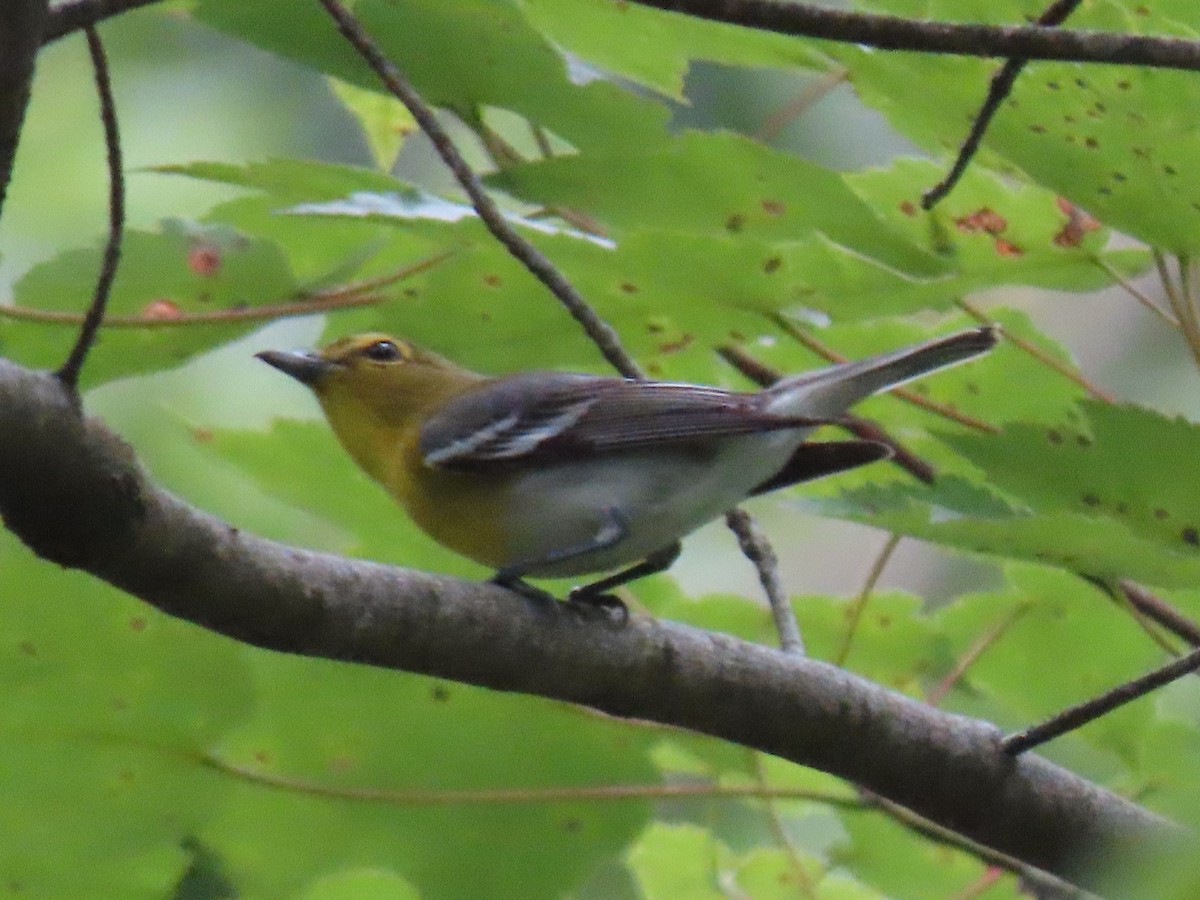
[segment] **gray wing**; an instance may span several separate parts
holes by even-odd
[[[599,453],[815,425],[815,420],[764,411],[762,395],[730,392],[713,387],[536,371],[490,381],[455,399],[422,426],[419,446],[427,464],[449,467],[468,467],[516,461],[549,460],[571,455]]]

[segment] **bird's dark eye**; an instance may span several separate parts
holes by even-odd
[[[395,342],[388,340],[379,340],[369,345],[362,351],[362,355],[373,361],[382,362],[392,362],[402,358],[402,352]]]

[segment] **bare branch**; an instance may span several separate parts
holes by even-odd
[[[1008,95],[1028,60],[1015,58],[1007,60],[992,77],[986,97],[980,108],[948,174],[937,185],[926,191],[921,200],[922,208],[929,210],[948,194],[960,180],[970,162],[976,154],[985,133],[1003,101]],[[1054,0],[1037,20],[1037,24],[1047,26],[1058,25],[1077,8],[1081,0]]]
[[[1016,756],[1082,726],[1185,675],[1200,669],[1200,649],[1192,652],[1138,678],[1124,683],[1105,693],[1061,712],[1043,722],[1017,733],[1005,737],[1002,744],[1005,753]]]
[[[1200,646],[1200,626],[1164,600],[1128,579],[1122,579],[1118,583],[1119,588],[1131,605],[1141,613],[1175,634],[1193,646]]]
[[[124,226],[125,191],[118,125],[107,60],[100,38],[94,28],[88,26],[86,33],[100,104],[100,113],[104,131],[109,182],[109,232],[94,293],[74,346],[57,374],[61,382],[74,392],[86,356],[93,344],[104,317],[106,307],[119,263]]]
[[[379,49],[350,13],[337,0],[320,0],[340,31],[355,48],[391,93],[407,108],[466,194],[488,230],[506,249],[549,289],[581,326],[609,363],[623,375],[632,378],[644,377],[640,367],[624,349],[615,330],[595,313],[586,300],[544,254],[514,229],[488,194],[479,178],[463,157],[431,108]]]
[[[726,513],[726,525],[736,536],[741,551],[755,567],[772,613],[782,651],[804,655],[804,644],[796,617],[782,584],[779,574],[778,559],[771,545],[750,514],[738,507]]]
[[[1200,41],[1103,31],[1069,30],[1037,25],[999,26],[965,23],[944,23],[886,15],[876,15],[802,3],[785,3],[774,0],[630,0],[636,4],[776,33],[864,45],[881,49],[982,57],[1087,62],[1200,71]]]

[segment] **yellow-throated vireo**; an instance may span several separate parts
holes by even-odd
[[[400,339],[379,333],[338,339],[317,352],[265,351],[257,356],[312,389],[339,441],[362,468],[393,495],[420,528],[446,547],[496,570],[494,581],[527,594],[546,597],[523,581],[525,577],[575,576],[629,568],[573,591],[570,600],[622,606],[604,592],[630,580],[665,569],[676,559],[680,538],[751,496],[888,457],[888,447],[871,441],[803,442],[814,426],[836,419],[860,399],[986,352],[997,342],[996,329],[982,327],[859,361],[839,364],[789,377],[760,392],[742,393],[706,386],[543,371],[489,378]]]

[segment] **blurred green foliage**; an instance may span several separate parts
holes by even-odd
[[[1153,251],[1194,252],[1200,183],[1187,154],[1200,123],[1194,74],[1036,62],[1023,75],[963,183],[932,213],[918,207],[983,94],[993,63],[783,39],[598,0],[359,0],[354,11],[448,123],[516,223],[581,289],[650,371],[662,377],[744,385],[713,349],[730,342],[782,372],[818,364],[789,325],[852,358],[968,324],[963,295],[1021,285],[1065,291],[1084,310],[1093,291],[1149,268]],[[172,620],[84,576],[51,568],[0,534],[0,897],[715,897],[926,898],[964,896],[993,877],[976,857],[925,840],[881,813],[821,801],[856,795],[828,776],[691,735],[425,678],[257,651]],[[186,14],[144,10],[103,26],[115,60],[136,205],[111,313],[154,321],[106,328],[85,370],[89,404],[132,441],[155,476],[195,503],[271,537],[414,567],[477,576],[478,569],[430,543],[341,454],[304,393],[249,361],[254,348],[366,330],[396,331],[486,371],[555,366],[600,370],[601,360],[565,312],[492,240],[315,4],[197,0]],[[918,392],[969,421],[878,397],[860,408],[939,469],[932,488],[885,464],[788,494],[782,522],[812,511],[867,523],[993,562],[1004,578],[934,608],[914,593],[884,591],[870,599],[852,636],[849,598],[799,595],[794,603],[811,651],[895,689],[1016,728],[1161,663],[1165,651],[1090,579],[1137,578],[1192,616],[1200,615],[1200,516],[1189,464],[1200,457],[1197,427],[1152,410],[1099,400],[1046,362],[1070,369],[1070,356],[1018,310],[989,311],[1038,356],[1008,342],[986,359],[920,383]],[[71,343],[75,324],[55,319],[85,306],[99,260],[83,208],[102,221],[100,151],[84,140],[54,141],[92,116],[74,40],[44,54],[5,225],[12,301],[26,313],[0,318],[0,353],[26,365],[53,366]],[[686,79],[705,60],[731,79],[795,77],[812,84],[840,65],[856,94],[937,161],[912,156],[852,172],[723,128],[682,128],[703,118]],[[1190,825],[1200,824],[1200,691],[1190,678],[1050,745],[1049,756]],[[650,612],[770,643],[770,617],[753,596],[686,596],[664,575],[633,587]],[[1195,37],[1200,8],[1096,0],[1071,24]],[[859,7],[931,17],[1018,23],[1039,10],[1033,2],[862,2]],[[649,796],[634,787],[767,785],[788,797]],[[286,319],[288,303],[329,301],[323,318]],[[435,257],[431,267],[387,285],[366,284]],[[1021,897],[1016,878],[1004,874],[986,896]],[[1146,896],[1194,896],[1180,878]],[[157,118],[195,123],[178,141]]]

